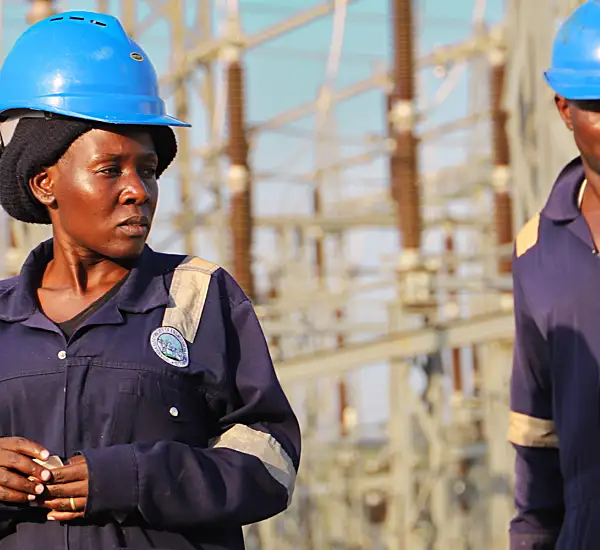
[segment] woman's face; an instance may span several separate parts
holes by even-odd
[[[141,254],[148,236],[158,200],[158,189],[156,174],[158,159],[152,139],[148,133],[120,128],[113,131],[95,129],[88,132],[74,142],[57,164],[31,179],[30,185],[37,199],[48,206],[56,239],[63,239],[75,246],[101,256],[116,259],[133,258]]]

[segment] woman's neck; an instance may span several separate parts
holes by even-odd
[[[119,281],[129,273],[131,266],[100,255],[79,245],[63,242],[55,238],[53,246],[53,259],[49,262],[42,279],[41,287],[49,290],[70,289],[73,294],[84,295],[91,293],[95,294],[99,288],[111,287]]]

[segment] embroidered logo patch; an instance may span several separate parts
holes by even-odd
[[[150,342],[153,349],[158,356],[166,362],[177,367],[187,367],[189,363],[189,357],[187,344],[182,335],[175,329],[171,327],[159,327],[152,332]]]

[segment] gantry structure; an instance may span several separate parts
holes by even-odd
[[[169,24],[170,66],[161,76],[162,91],[172,99],[177,118],[190,119],[195,104],[203,105],[206,132],[179,132],[179,156],[171,171],[178,184],[178,210],[169,221],[167,241],[181,239],[185,252],[195,254],[210,240],[211,259],[227,266],[256,304],[282,381],[303,421],[304,457],[293,506],[284,514],[246,530],[248,548],[259,550],[438,550],[505,549],[512,506],[512,452],[506,441],[513,330],[510,260],[515,232],[541,207],[560,167],[576,154],[569,136],[554,113],[552,97],[542,81],[557,23],[579,2],[564,0],[506,0],[504,19],[495,26],[484,23],[485,0],[473,0],[472,33],[467,39],[422,53],[415,48],[421,25],[412,0],[389,0],[389,13],[381,19],[393,41],[390,64],[343,88],[336,85],[348,12],[362,0],[323,1],[253,35],[243,32],[244,2],[198,0],[193,22],[185,0],[147,0],[143,18],[137,1],[122,0],[119,15],[130,33],[144,45],[144,33],[159,21]],[[246,53],[322,18],[332,18],[332,38],[324,77],[315,100],[251,125],[246,100]],[[254,165],[263,135],[302,135],[314,153],[312,168],[303,174],[261,172]],[[385,131],[365,136],[352,156],[344,153],[338,106],[373,90],[380,94]],[[454,94],[461,79],[468,79],[468,109],[440,125],[432,124],[421,100],[423,75],[439,77],[434,108]],[[257,215],[256,195],[271,180],[304,187],[308,201],[298,203],[292,215]],[[366,426],[362,419],[366,367],[384,368],[389,408],[384,426]],[[374,268],[350,260],[355,234],[374,229],[396,234],[396,243]],[[11,223],[4,272],[15,272],[28,251],[47,230]],[[359,195],[347,191],[358,169],[376,160],[385,162],[385,185]],[[57,9],[78,8],[77,2],[31,1],[30,23]],[[430,163],[431,156],[446,147],[449,139],[462,144],[454,162]],[[198,208],[199,193],[211,197],[209,207]],[[98,0],[96,9],[106,12],[110,2]],[[215,9],[223,25],[215,31]]]

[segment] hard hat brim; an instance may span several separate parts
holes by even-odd
[[[545,80],[551,89],[557,94],[567,99],[574,100],[600,100],[600,72],[596,71],[587,71],[584,73],[575,73],[575,71],[562,69],[560,70],[550,69],[544,73]]]
[[[86,120],[109,124],[120,125],[141,125],[160,126],[183,127],[191,127],[191,124],[165,114],[129,114],[123,115],[122,113],[114,114],[107,113],[100,116],[96,114],[89,114],[71,110],[58,108],[50,105],[40,105],[39,103],[28,105],[22,102],[15,102],[15,105],[7,104],[0,104],[0,116],[7,111],[27,109],[35,111],[40,111]]]

